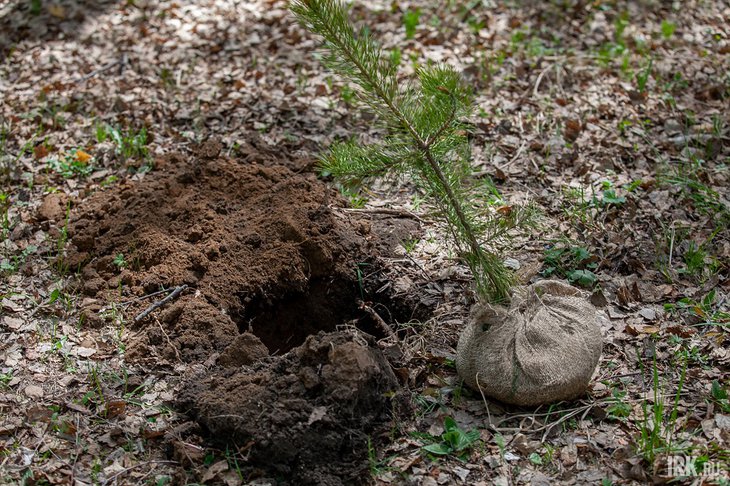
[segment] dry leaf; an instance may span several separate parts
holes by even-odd
[[[54,17],[61,19],[65,19],[66,18],[66,14],[65,9],[63,6],[59,5],[55,4],[57,5],[49,5],[48,8],[48,13]]]
[[[75,154],[76,159],[79,163],[86,164],[92,157],[91,155],[82,150],[77,150]]]

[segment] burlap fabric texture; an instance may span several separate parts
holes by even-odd
[[[457,349],[456,367],[460,376],[468,386],[500,401],[516,405],[531,406],[576,398],[584,393],[601,356],[602,338],[595,308],[581,291],[560,281],[544,280],[514,291],[510,308],[478,305],[474,310],[467,328],[461,334]]]

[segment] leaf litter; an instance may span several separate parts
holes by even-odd
[[[514,410],[461,387],[452,365],[455,344],[473,298],[465,268],[455,260],[409,184],[378,187],[364,195],[363,213],[335,207],[366,235],[396,231],[377,284],[393,291],[384,306],[394,308],[401,351],[383,349],[401,385],[411,391],[413,412],[396,414],[392,434],[373,431],[361,461],[362,475],[377,483],[566,484],[667,481],[674,456],[695,457],[699,464],[728,464],[728,260],[728,63],[730,12],[721,2],[650,6],[632,1],[500,6],[490,3],[356,2],[351,14],[368,24],[400,60],[403,77],[427,59],[448,62],[460,69],[477,92],[479,114],[471,122],[476,176],[496,181],[502,205],[532,199],[543,209],[545,227],[511,252],[523,280],[539,277],[555,254],[581,256],[557,260],[561,277],[589,287],[603,312],[604,353],[586,399],[543,410]],[[193,361],[178,360],[175,333],[149,329],[168,349],[165,362],[151,364],[131,359],[140,328],[126,325],[147,305],[118,306],[140,292],[99,299],[74,290],[74,269],[63,268],[72,215],[101,193],[156,177],[158,161],[177,153],[191,160],[201,142],[218,137],[222,156],[243,159],[250,153],[300,157],[297,171],[312,172],[316,153],[332,140],[369,134],[372,122],[348,107],[347,90],[310,55],[317,43],[294,24],[283,1],[209,1],[188,5],[151,1],[129,3],[60,1],[55,3],[9,2],[0,7],[2,66],[0,70],[0,169],[3,219],[0,362],[0,482],[36,481],[54,484],[245,483],[254,479],[246,442],[235,451],[207,441],[199,426],[170,406],[189,380],[213,366],[212,354]],[[454,419],[460,431],[480,430],[480,438],[464,457],[431,457],[423,447],[439,442],[445,419]],[[375,216],[383,206],[418,214],[422,229],[397,232],[405,223]],[[303,419],[317,425],[328,415],[316,407]],[[419,11],[417,25],[403,25],[404,13]]]

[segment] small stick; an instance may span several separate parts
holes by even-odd
[[[156,296],[161,294],[168,293],[174,290],[176,288],[169,288],[154,292],[120,303],[120,305],[125,306]]]
[[[101,67],[93,71],[82,77],[78,78],[75,82],[80,83],[84,82],[99,74],[112,68],[120,64],[120,71],[122,70],[124,65],[126,62],[126,53],[119,58],[118,60],[112,61]]]
[[[134,322],[137,323],[146,317],[151,313],[158,308],[163,306],[177,297],[185,290],[189,287],[186,285],[181,285],[183,286],[176,287],[173,292],[164,298],[160,300],[155,302],[142,312],[135,317]]]
[[[182,361],[179,350],[178,349],[172,342],[169,336],[163,327],[159,320],[160,319],[155,318],[155,322],[156,322],[159,328],[165,337],[169,345],[171,346],[175,353],[178,360],[178,361]]]
[[[366,213],[381,214],[404,217],[407,218],[414,219],[422,223],[424,222],[422,218],[415,214],[409,211],[405,210],[394,209],[388,208],[332,208],[339,211],[355,213]]]
[[[369,306],[364,302],[358,300],[358,304],[359,308],[367,313],[375,322],[380,329],[386,333],[389,337],[397,340],[397,336],[392,329],[373,308]]]

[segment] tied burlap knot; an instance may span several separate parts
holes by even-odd
[[[487,306],[477,306],[466,329],[461,334],[457,348],[456,366],[459,374],[466,384],[490,397],[515,405],[530,406],[575,398],[584,392],[597,365],[602,350],[602,339],[595,308],[580,290],[559,281],[545,280],[515,290],[510,308]]]

